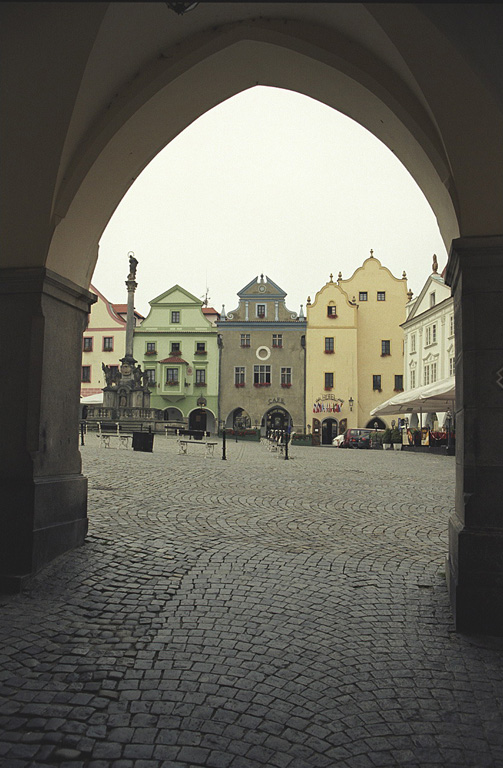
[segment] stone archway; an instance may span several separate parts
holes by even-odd
[[[6,409],[3,431],[2,492],[4,497],[0,552],[4,582],[14,586],[60,553],[83,542],[86,530],[86,480],[81,476],[77,436],[80,341],[91,299],[88,288],[98,254],[98,241],[119,200],[154,155],[201,113],[241,90],[263,83],[296,90],[338,109],[368,128],[396,154],[419,184],[437,217],[447,247],[452,246],[446,280],[454,290],[457,346],[456,379],[464,398],[456,405],[459,441],[457,511],[450,525],[449,583],[458,628],[503,632],[501,551],[503,547],[501,510],[503,451],[498,441],[483,437],[501,432],[501,343],[494,343],[494,328],[499,326],[503,282],[502,93],[494,73],[501,71],[501,47],[495,44],[490,8],[481,11],[481,38],[470,37],[469,8],[437,9],[416,4],[328,4],[314,12],[309,4],[284,4],[281,18],[253,16],[247,4],[231,4],[216,25],[209,6],[179,28],[158,18],[164,4],[63,4],[43,4],[25,13],[23,5],[7,4],[1,28],[7,86],[4,90],[3,138],[7,160],[2,166],[2,187],[9,190],[2,225],[1,331],[5,338],[3,365],[13,374],[2,379],[2,402],[17,405]]]

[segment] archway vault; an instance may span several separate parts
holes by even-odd
[[[47,267],[81,285],[88,285],[98,256],[98,242],[112,214],[129,187],[156,154],[200,115],[233,95],[259,84],[293,90],[318,100],[354,119],[387,145],[405,165],[424,193],[437,217],[446,246],[459,234],[454,189],[449,163],[436,125],[424,103],[390,68],[340,33],[298,23],[259,19],[226,25],[210,34],[201,33],[150,62],[134,80],[126,85],[106,111],[96,120],[85,141],[75,150],[57,194],[54,207],[56,225],[48,256]]]

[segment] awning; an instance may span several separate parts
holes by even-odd
[[[80,405],[94,405],[103,404],[103,392],[101,392],[94,394],[86,396],[80,397]]]
[[[433,410],[437,412],[444,412],[453,408],[455,399],[455,378],[452,376],[434,383],[399,393],[372,410],[370,415],[396,415],[421,411]]]

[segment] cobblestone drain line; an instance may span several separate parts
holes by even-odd
[[[154,455],[83,448],[84,470],[90,479],[90,534],[84,547],[59,559],[34,580],[27,592],[1,605],[0,710],[0,764],[6,768],[34,768],[57,765],[66,768],[256,768],[263,766],[298,768],[371,768],[375,766],[503,766],[503,667],[501,651],[475,646],[453,632],[442,566],[453,493],[453,463],[449,458],[352,451],[294,449],[289,463],[253,444],[228,445],[228,462],[177,455],[174,441],[157,441]],[[429,487],[432,478],[443,477],[443,487],[437,493]],[[123,480],[131,463],[130,481]]]

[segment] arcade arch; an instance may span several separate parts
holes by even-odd
[[[501,403],[501,343],[495,344],[492,324],[499,323],[503,282],[502,93],[493,72],[501,72],[501,47],[492,46],[491,23],[483,24],[482,40],[464,46],[468,27],[457,26],[458,6],[443,23],[432,6],[423,12],[419,4],[324,4],[283,4],[280,17],[255,17],[253,4],[228,4],[216,25],[211,4],[201,4],[201,15],[163,34],[145,22],[165,4],[65,4],[65,14],[57,4],[41,4],[25,14],[22,5],[7,4],[2,27],[2,56],[7,59],[3,138],[7,161],[2,168],[2,186],[10,190],[2,223],[2,332],[6,339],[3,364],[17,376],[2,377],[2,401],[18,405],[4,415],[2,474],[7,503],[0,538],[4,584],[17,584],[58,554],[82,542],[86,531],[86,484],[81,475],[76,432],[80,362],[80,340],[91,298],[88,288],[98,254],[98,241],[113,211],[138,174],[168,142],[203,112],[242,90],[261,84],[296,90],[337,109],[366,127],[395,153],[416,180],[436,214],[447,249],[453,242],[446,280],[454,289],[457,338],[456,376],[463,389],[463,401],[458,404],[459,445],[457,511],[450,524],[449,582],[458,629],[503,632],[501,570],[503,527],[501,512],[503,449],[481,435],[499,435],[503,422]],[[124,46],[124,39],[139,38],[137,48]]]

